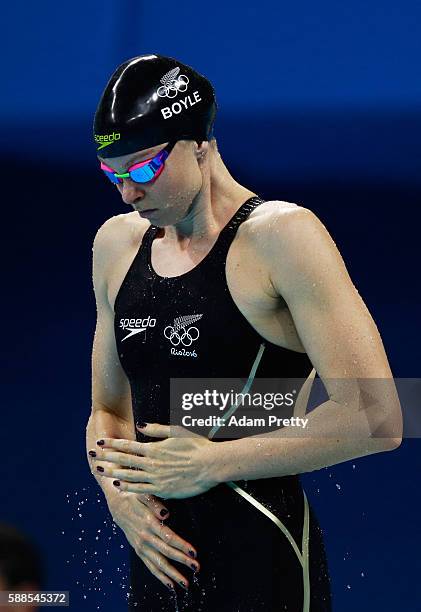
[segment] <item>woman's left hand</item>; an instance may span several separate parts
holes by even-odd
[[[168,426],[150,422],[144,428],[136,427],[139,431],[150,437],[165,438],[164,440],[145,443],[125,439],[105,438],[97,442],[97,448],[103,449],[96,453],[97,468],[102,476],[113,478],[115,486],[127,492],[152,494],[163,499],[192,497],[205,492],[219,483],[210,476],[210,471],[215,443],[180,426]],[[115,468],[101,466],[101,460],[117,464]]]

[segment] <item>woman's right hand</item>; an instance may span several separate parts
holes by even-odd
[[[200,570],[200,565],[196,559],[197,553],[192,545],[180,537],[162,522],[168,518],[169,514],[162,516],[161,511],[167,510],[161,500],[154,495],[142,494],[120,491],[108,504],[113,520],[123,531],[128,541],[140,558],[151,572],[168,588],[174,589],[173,579],[185,589],[189,588],[189,582],[178,570],[169,563],[168,559],[173,559],[184,564],[195,571]]]

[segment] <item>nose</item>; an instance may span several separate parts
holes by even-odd
[[[129,205],[132,205],[139,201],[143,199],[145,195],[145,191],[141,187],[139,183],[136,183],[130,179],[122,179],[123,183],[119,185],[120,192],[122,196],[123,202]]]

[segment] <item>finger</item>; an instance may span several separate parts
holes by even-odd
[[[144,469],[153,466],[156,460],[153,460],[149,458],[137,455],[125,453],[118,451],[105,449],[95,454],[95,462],[105,461],[115,463],[122,467],[136,467]]]
[[[138,483],[130,483],[117,479],[113,479],[112,482],[115,487],[122,491],[130,493],[141,494],[153,494],[163,499],[167,499],[160,489],[155,485],[151,483],[147,482]],[[105,474],[101,473],[102,477]]]
[[[155,577],[172,591],[174,592],[175,590],[174,584],[172,580],[163,572],[158,568],[156,564],[149,559],[145,554],[140,553],[136,551],[139,557]]]
[[[149,535],[144,536],[144,543],[155,549],[160,551],[166,557],[174,560],[185,565],[196,572],[200,570],[200,565],[198,561],[192,559],[189,555],[178,549],[171,546],[164,541],[160,538],[152,534],[147,534]]]
[[[158,520],[161,524],[170,516],[170,512],[168,508],[161,500],[161,499],[153,495],[145,494],[129,494],[133,499],[134,502],[131,506],[136,516],[147,520],[149,525],[156,525]]]
[[[159,498],[153,495],[139,494],[137,496],[141,502],[149,508],[159,520],[166,520],[170,514],[168,509],[159,499]]]
[[[168,584],[168,578],[172,579],[186,589],[189,587],[189,582],[180,572],[169,563],[165,556],[160,553],[155,549],[150,547],[147,544],[137,553],[148,566],[150,570],[156,577],[162,581],[162,578],[165,577],[165,584]],[[150,566],[146,563],[145,559],[150,562]]]
[[[151,526],[152,531],[164,542],[170,546],[174,548],[178,549],[193,559],[197,559],[197,552],[195,548],[189,543],[179,536],[170,528],[166,525],[162,523],[153,523]]]
[[[138,469],[139,470],[131,470],[122,468],[97,465],[96,470],[103,476],[120,480],[129,483],[153,483],[153,473]]]
[[[142,426],[136,423],[136,429],[144,435],[147,436],[159,438],[184,437],[204,437],[188,429],[178,425],[164,425],[156,423],[147,423]]]
[[[172,430],[171,426],[159,424],[160,423],[143,423],[141,424],[136,424],[136,429],[143,434],[147,436],[161,438],[166,438],[171,437],[171,430]]]
[[[132,440],[124,439],[108,438],[104,438],[97,441],[97,445],[103,449],[108,448],[113,448],[117,450],[121,451],[125,453],[130,453],[134,455],[144,455],[144,447],[147,447],[151,445],[151,443],[142,443]]]

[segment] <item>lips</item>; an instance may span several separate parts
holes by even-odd
[[[143,210],[138,210],[139,215],[142,217],[149,217],[153,215],[158,209],[145,209]]]

